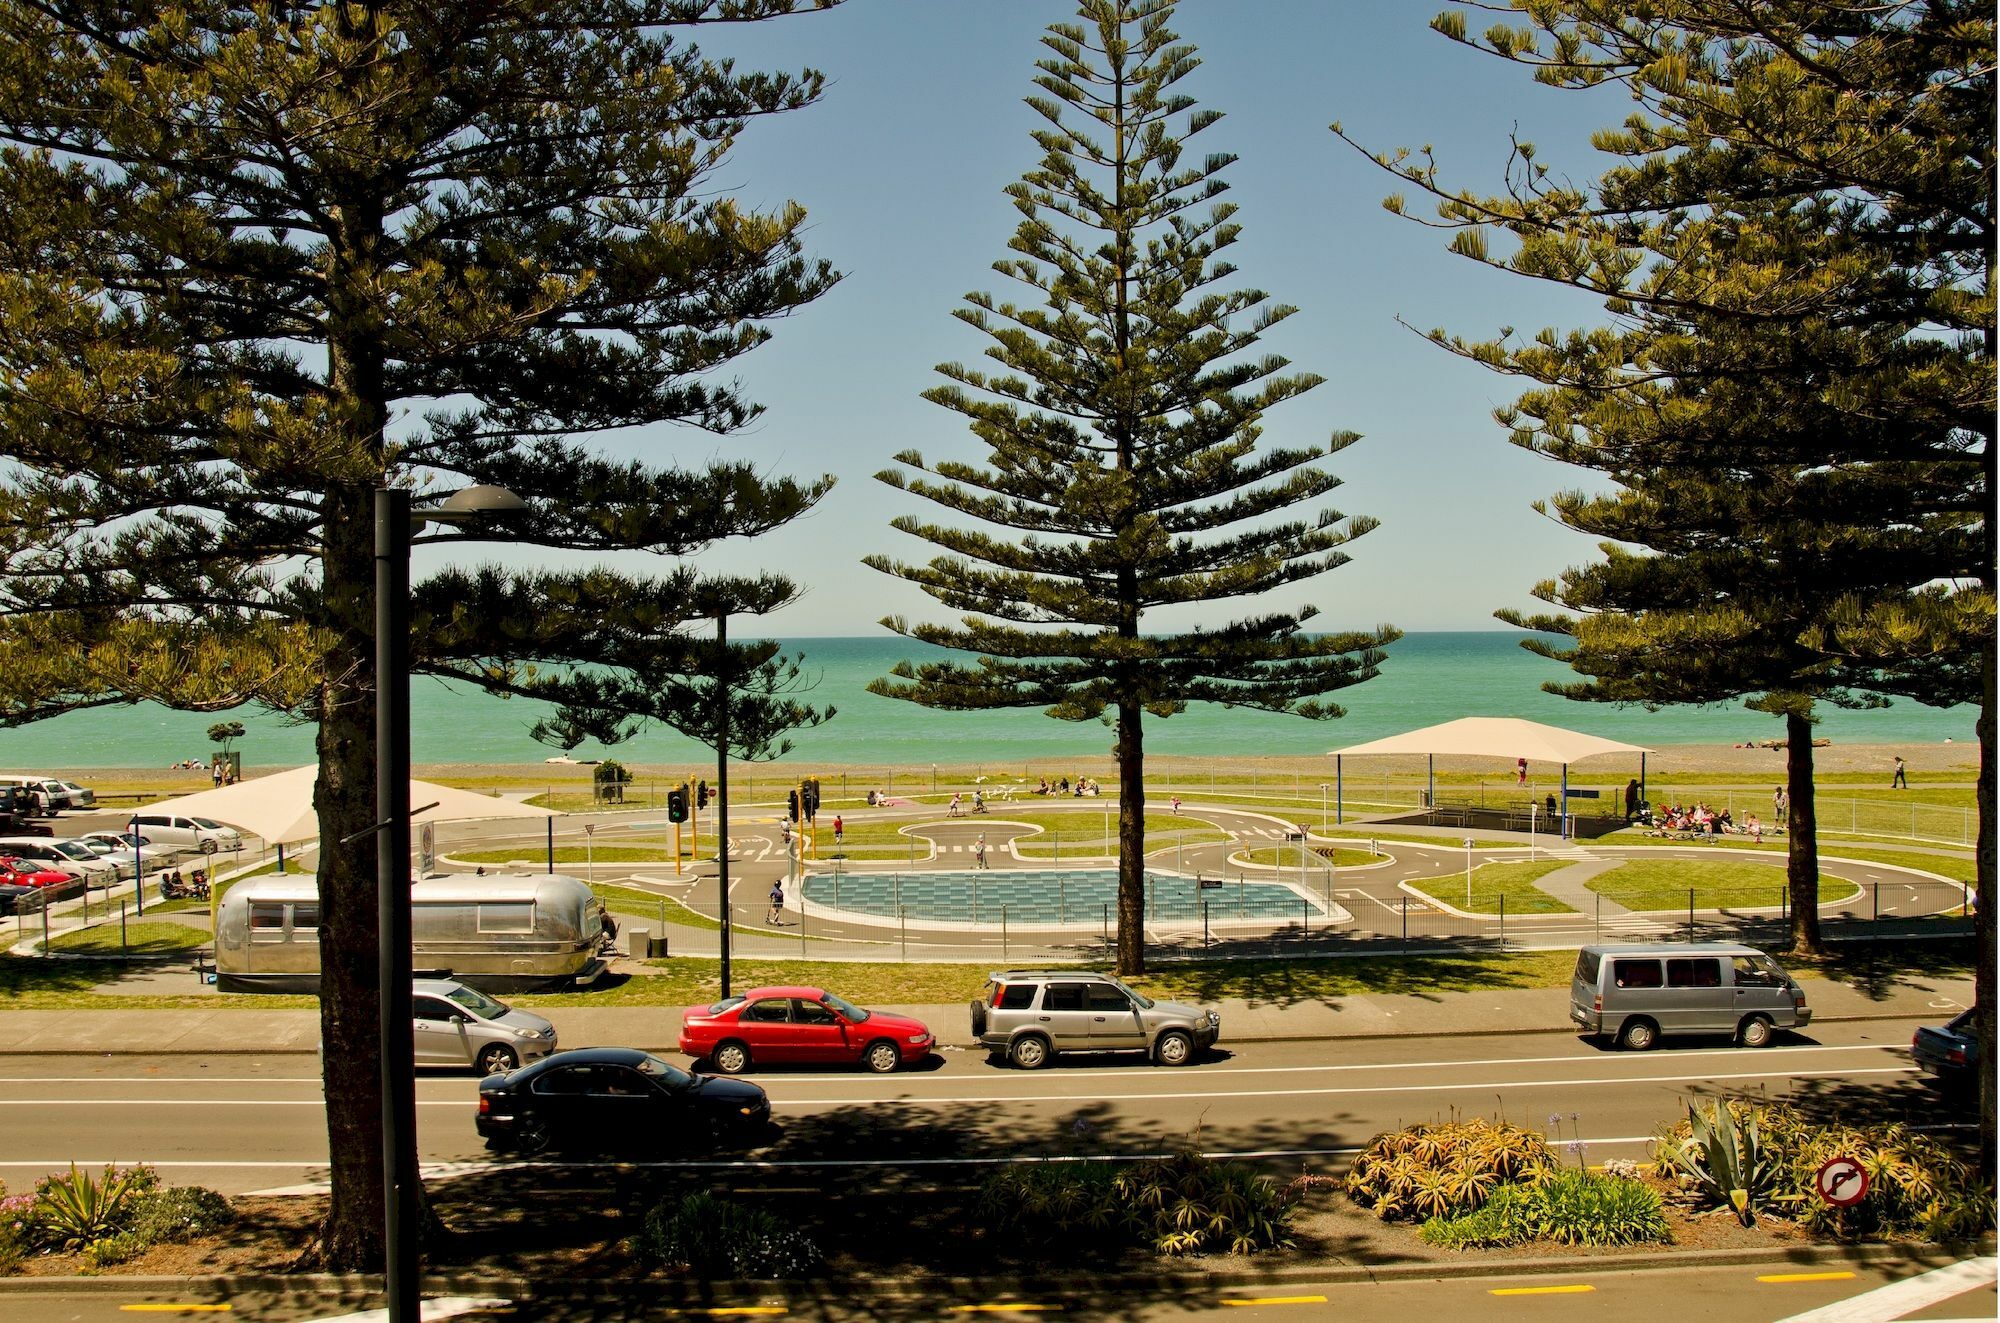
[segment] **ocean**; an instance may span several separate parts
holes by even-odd
[[[1202,705],[1167,720],[1148,719],[1148,752],[1179,756],[1228,757],[1309,755],[1468,715],[1521,717],[1647,745],[1729,743],[1783,737],[1783,721],[1731,704],[1657,711],[1569,701],[1539,690],[1543,681],[1569,677],[1568,669],[1520,649],[1518,632],[1414,632],[1390,648],[1378,678],[1332,695],[1349,713],[1339,720],[1320,721]],[[802,654],[812,688],[803,700],[838,710],[831,722],[797,734],[788,762],[861,765],[959,765],[1107,755],[1112,741],[1109,727],[1052,720],[1035,709],[949,714],[867,694],[864,687],[900,659],[918,660],[943,651],[886,637],[793,639],[786,651]],[[0,769],[160,767],[214,750],[204,731],[214,720],[241,719],[248,733],[236,744],[247,766],[299,765],[313,758],[313,730],[264,713],[193,714],[144,705],[74,713],[18,729],[0,730]],[[530,740],[528,731],[547,706],[419,678],[412,692],[412,750],[415,763],[534,763],[558,751]],[[1939,710],[1900,700],[1887,709],[1853,712],[1825,709],[1816,734],[1844,743],[1973,741],[1975,710],[1969,706]],[[701,747],[671,731],[650,730],[614,750],[588,744],[574,752],[578,758],[613,756],[632,763],[688,763],[703,758]]]

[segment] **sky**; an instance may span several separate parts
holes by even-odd
[[[1594,556],[1593,542],[1535,513],[1531,502],[1593,478],[1511,446],[1490,412],[1516,395],[1519,384],[1433,347],[1399,321],[1476,336],[1602,321],[1602,309],[1579,294],[1481,268],[1446,251],[1448,235],[1391,215],[1380,206],[1397,181],[1328,131],[1333,120],[1371,148],[1434,145],[1450,183],[1490,192],[1499,185],[1510,131],[1535,142],[1545,158],[1584,176],[1601,171],[1587,136],[1631,111],[1619,92],[1567,93],[1537,86],[1526,70],[1453,43],[1426,28],[1446,0],[1184,0],[1172,25],[1203,62],[1178,88],[1226,116],[1196,139],[1197,149],[1237,154],[1225,177],[1244,233],[1227,255],[1241,268],[1230,287],[1255,286],[1300,310],[1260,344],[1327,382],[1266,416],[1269,442],[1307,445],[1348,429],[1364,438],[1326,463],[1345,483],[1330,498],[1336,509],[1382,522],[1348,547],[1353,563],[1259,603],[1230,603],[1147,620],[1150,628],[1214,624],[1262,607],[1318,606],[1317,628],[1498,629],[1496,607],[1533,607],[1532,584]],[[831,294],[774,326],[774,339],[727,370],[766,411],[747,431],[725,439],[672,427],[612,440],[607,450],[681,463],[745,457],[774,473],[835,476],[839,485],[808,518],[747,544],[717,546],[699,561],[710,571],[782,571],[806,589],[798,603],[736,632],[784,638],[875,634],[882,615],[949,620],[920,590],[861,565],[864,553],[927,560],[930,546],[888,527],[896,515],[951,516],[873,479],[903,449],[979,462],[985,452],[958,415],[920,400],[943,360],[977,362],[986,340],[951,315],[969,290],[1013,299],[1032,293],[991,271],[1019,217],[1002,191],[1039,160],[1026,105],[1044,27],[1076,17],[1061,0],[851,0],[831,12],[702,31],[701,45],[748,68],[819,68],[830,80],[824,100],[809,109],[754,124],[712,183],[749,207],[806,206],[809,250],[845,274]]]

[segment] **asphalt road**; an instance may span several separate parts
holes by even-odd
[[[1288,1170],[1337,1160],[1381,1130],[1453,1115],[1502,1115],[1583,1144],[1587,1161],[1643,1156],[1648,1137],[1689,1099],[1724,1092],[1787,1097],[1818,1114],[1856,1107],[1929,1125],[1946,1119],[1909,1064],[1907,1046],[1917,1021],[1871,1021],[1820,1026],[1759,1052],[1705,1039],[1640,1055],[1602,1049],[1566,1035],[1245,1044],[1183,1069],[1158,1068],[1136,1057],[1078,1057],[1036,1074],[992,1066],[980,1052],[947,1051],[931,1067],[883,1077],[859,1073],[772,1069],[752,1076],[769,1091],[782,1132],[775,1142],[747,1154],[712,1158],[658,1157],[664,1165],[699,1165],[721,1184],[793,1183],[829,1166],[935,1169],[941,1179],[962,1179],[966,1167],[1037,1154],[1126,1154],[1157,1151],[1193,1136],[1209,1152],[1260,1156]],[[324,1178],[327,1150],[320,1082],[313,1057],[0,1057],[0,1178],[18,1190],[42,1172],[79,1164],[150,1161],[172,1182],[205,1184],[229,1193],[307,1187]],[[424,1073],[418,1085],[419,1150],[432,1180],[493,1165],[472,1128],[477,1081],[466,1075]],[[607,1161],[580,1154],[559,1161]]]

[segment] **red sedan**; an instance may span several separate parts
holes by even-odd
[[[47,887],[63,886],[72,880],[70,875],[37,867],[36,862],[14,857],[0,857],[0,885]]]
[[[859,1008],[820,988],[798,986],[755,988],[710,1006],[689,1008],[684,1014],[679,1046],[684,1055],[706,1060],[717,1074],[734,1074],[749,1069],[752,1064],[859,1064],[882,1074],[929,1055],[936,1041],[924,1023],[913,1019]]]

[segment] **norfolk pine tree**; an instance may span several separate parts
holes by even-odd
[[[765,322],[812,301],[835,277],[800,252],[801,209],[750,213],[717,192],[715,171],[748,121],[815,101],[821,79],[738,71],[682,39],[694,23],[775,18],[826,0],[575,0],[569,3],[104,6],[0,2],[0,457],[0,658],[40,645],[64,648],[64,662],[0,678],[0,709],[9,721],[142,696],[205,710],[258,701],[317,723],[323,1009],[332,1200],[315,1255],[333,1269],[380,1265],[382,1202],[376,1039],[372,492],[387,482],[434,497],[471,483],[502,484],[527,499],[528,515],[472,530],[520,547],[688,556],[719,539],[762,534],[811,507],[825,490],[720,461],[689,470],[597,456],[590,436],[672,421],[727,434],[756,412],[716,371],[769,335]],[[629,563],[566,571],[493,568],[421,578],[412,592],[414,670],[588,708],[592,667],[627,668],[641,686],[699,647],[696,573],[640,573]],[[793,593],[781,578],[732,595],[735,610],[765,610]],[[184,656],[228,664],[190,675]]]
[[[1938,584],[1913,584],[1903,598],[1846,598],[1828,620],[1827,650],[1868,660],[1903,659],[1879,675],[1879,690],[1939,703],[1977,695],[1980,737],[1976,1005],[1982,1060],[1994,1054],[1995,642],[1991,624],[1997,564],[1992,540],[1995,314],[1991,269],[1995,241],[1994,12],[1980,0],[1678,0],[1640,7],[1618,0],[1518,0],[1512,5],[1471,5],[1512,19],[1469,37],[1463,12],[1444,13],[1432,25],[1446,36],[1529,67],[1542,84],[1573,90],[1620,84],[1641,108],[1618,129],[1597,134],[1598,146],[1629,158],[1594,191],[1551,185],[1524,143],[1505,198],[1442,190],[1428,156],[1380,159],[1438,200],[1445,224],[1507,228],[1523,240],[1515,268],[1619,299],[1632,297],[1631,266],[1619,254],[1660,221],[1734,199],[1770,203],[1835,195],[1851,205],[1842,228],[1883,246],[1907,284],[1898,297],[1879,302],[1880,288],[1827,289],[1827,318],[1846,325],[1907,322],[1915,305],[1927,338],[1947,352],[1879,399],[1854,402],[1869,419],[1898,411],[1947,421],[1903,459],[1971,468],[1971,479],[1933,513],[1970,531],[1979,551]],[[1990,1071],[1981,1082],[1981,1144],[1987,1170],[1994,1166],[1996,1100]]]
[[[1144,722],[1204,701],[1327,719],[1342,712],[1317,696],[1373,676],[1394,628],[1311,636],[1301,630],[1316,609],[1274,610],[1173,635],[1143,633],[1149,611],[1268,594],[1345,564],[1343,545],[1375,524],[1322,508],[1301,519],[1295,512],[1335,489],[1338,479],[1312,465],[1357,439],[1337,432],[1324,447],[1259,447],[1263,413],[1320,383],[1276,356],[1241,359],[1264,331],[1293,313],[1258,290],[1215,291],[1235,268],[1217,256],[1238,237],[1220,175],[1231,155],[1184,162],[1185,143],[1220,118],[1173,89],[1199,62],[1167,27],[1174,6],[1164,0],[1084,0],[1078,24],[1051,25],[1030,106],[1049,123],[1034,136],[1046,155],[1009,193],[1023,217],[996,271],[1033,289],[1041,306],[1018,306],[975,293],[957,316],[990,337],[999,374],[951,363],[938,368],[951,382],[924,397],[963,416],[990,452],[990,468],[906,452],[880,479],[1002,533],[899,517],[892,525],[943,550],[924,565],[871,556],[868,565],[912,582],[963,618],[957,626],[882,622],[895,633],[979,656],[975,662],[904,663],[871,691],[946,710],[1040,707],[1057,719],[1114,723],[1120,798],[1117,969],[1143,972]]]

